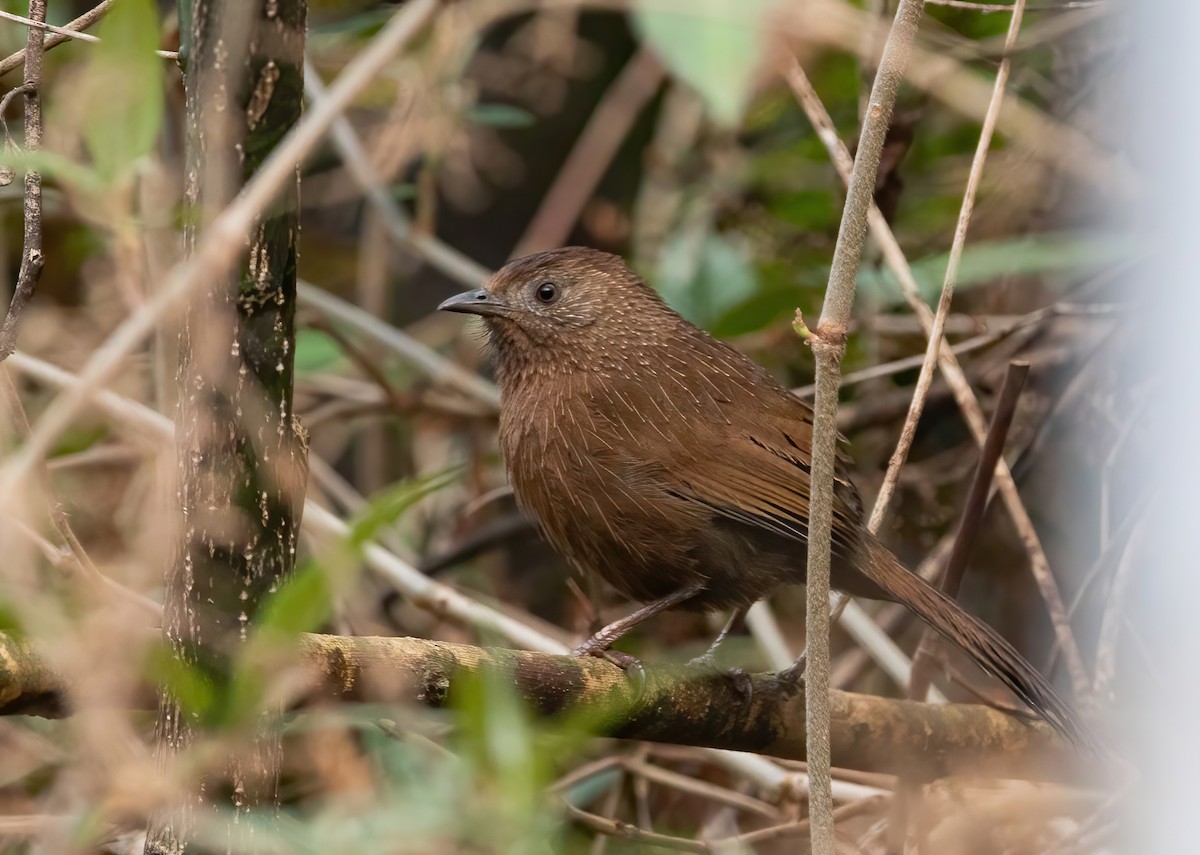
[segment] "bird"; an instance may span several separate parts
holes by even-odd
[[[518,506],[537,523],[542,535],[581,572],[597,574],[626,597],[646,605],[595,633],[574,652],[581,655],[607,655],[613,642],[640,623],[667,609],[733,612],[734,618],[784,585],[804,583],[810,502],[812,410],[752,359],[680,316],[618,256],[586,247],[567,247],[516,258],[492,275],[484,287],[445,299],[438,309],[483,317],[501,396],[499,443]],[[901,603],[995,677],[1063,736],[1078,744],[1087,741],[1073,707],[999,633],[910,570],[866,528],[862,498],[849,477],[850,461],[839,443],[834,485],[831,587],[857,597]]]

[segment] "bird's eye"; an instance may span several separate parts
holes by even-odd
[[[560,288],[555,284],[551,282],[543,282],[536,287],[535,295],[539,302],[546,304],[552,304],[560,297]]]

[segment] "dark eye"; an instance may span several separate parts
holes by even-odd
[[[560,297],[560,287],[551,282],[543,282],[536,287],[535,293],[536,298],[543,304],[552,304]]]

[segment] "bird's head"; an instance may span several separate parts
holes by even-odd
[[[618,256],[587,248],[569,247],[518,258],[495,273],[483,288],[453,296],[437,307],[441,310],[478,315],[484,317],[502,369],[553,363],[568,368],[610,366],[638,350],[658,344],[681,320]]]

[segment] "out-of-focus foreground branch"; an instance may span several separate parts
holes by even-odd
[[[308,634],[299,639],[303,667],[310,669],[308,700],[325,697],[382,703],[417,702],[433,707],[449,706],[462,682],[486,675],[504,678],[538,714],[581,713],[598,733],[624,738],[755,752],[793,759],[805,759],[804,693],[771,674],[753,674],[748,700],[725,676],[690,671],[682,680],[678,668],[648,667],[645,689],[638,698],[622,670],[602,660],[439,642],[415,638],[348,637]],[[957,773],[1060,780],[1078,768],[1069,749],[1047,726],[980,705],[932,705],[836,691],[831,692],[831,741],[834,766],[889,773],[904,771],[931,778]],[[0,633],[0,714],[66,715],[71,692],[49,662],[28,645]]]

